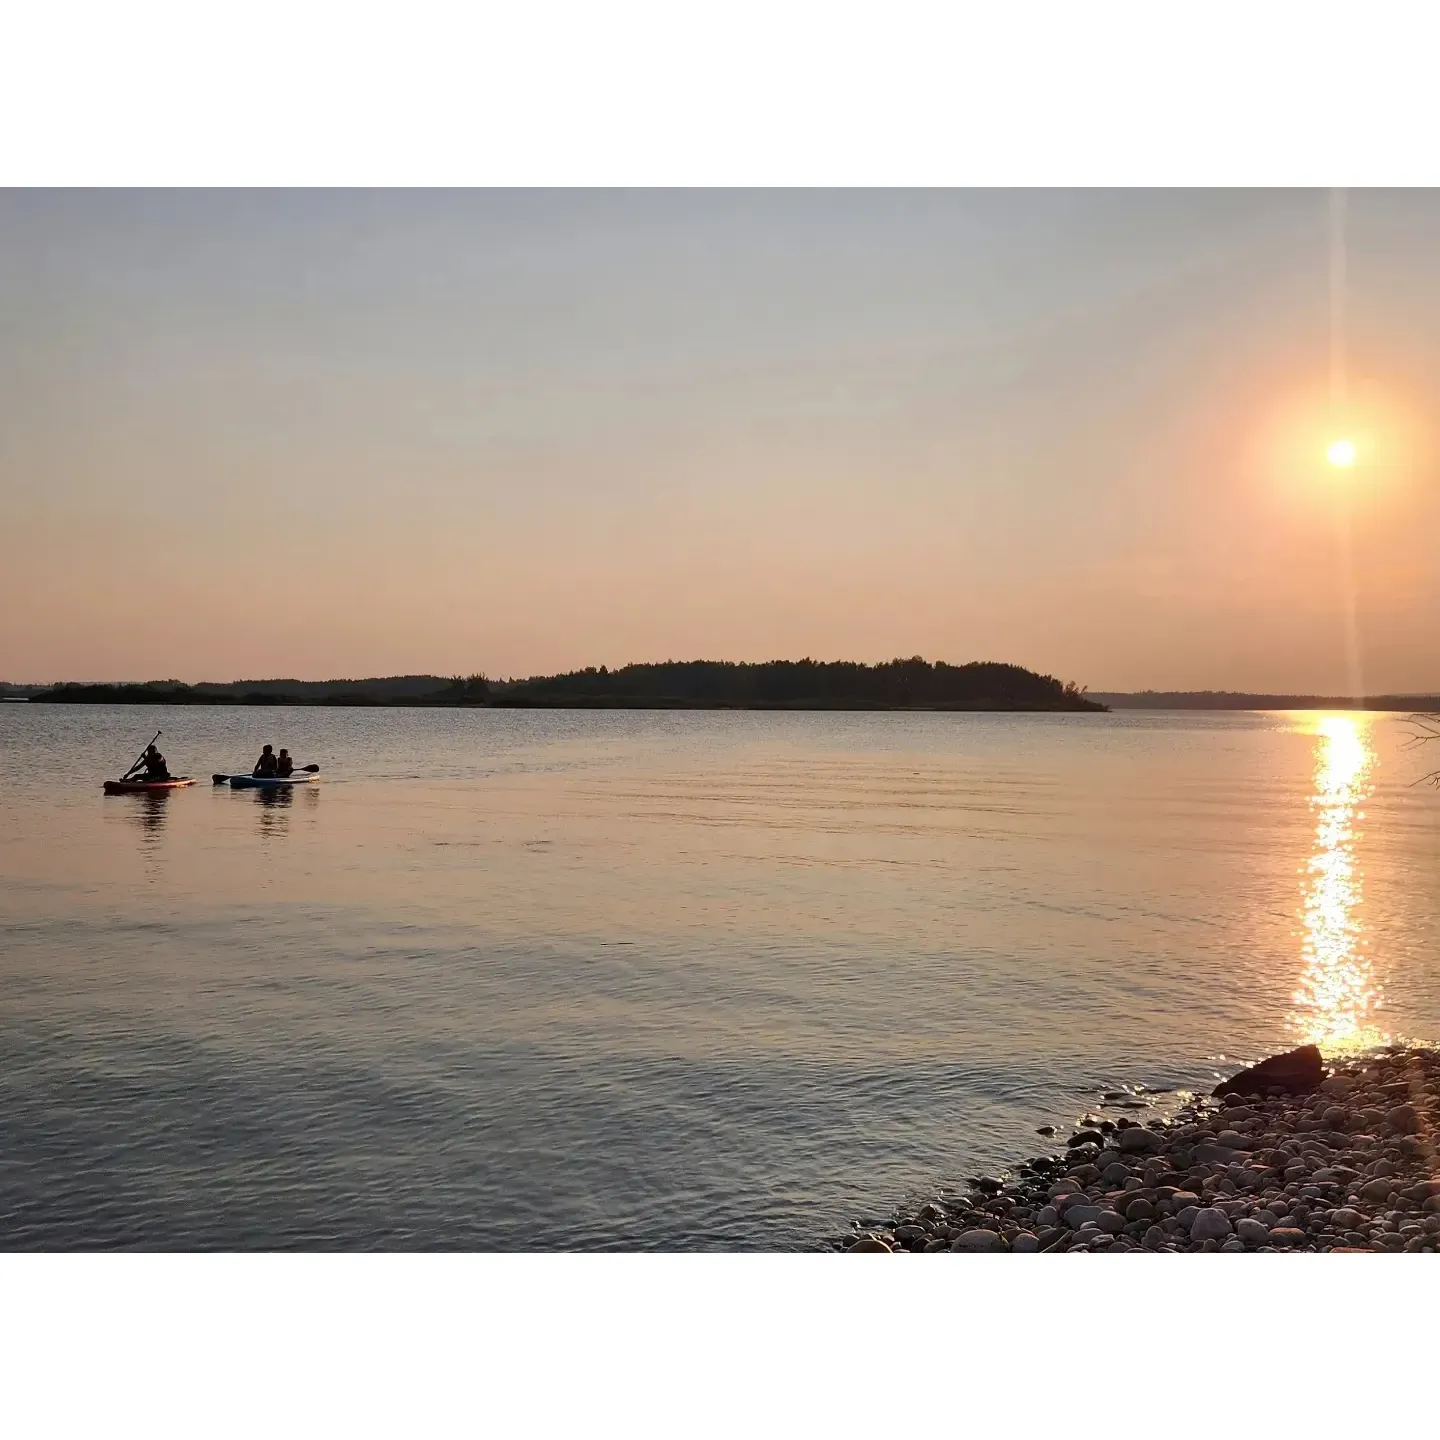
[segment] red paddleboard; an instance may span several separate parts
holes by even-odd
[[[106,795],[158,792],[187,787],[196,783],[190,777],[177,777],[164,781],[128,780],[112,780],[104,782],[103,789]]]

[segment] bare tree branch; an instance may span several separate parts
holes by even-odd
[[[1428,712],[1416,712],[1407,716],[1405,722],[1415,732],[1406,740],[1404,748],[1411,749],[1440,739],[1440,713]],[[1421,776],[1410,784],[1415,785],[1427,782],[1436,788],[1440,788],[1440,769]]]

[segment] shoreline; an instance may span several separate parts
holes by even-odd
[[[848,1253],[1407,1252],[1440,1252],[1440,1048],[1394,1045],[1324,1067],[1312,1046],[1264,1062],[1187,1101],[1171,1117],[1085,1116],[1062,1150],[1035,1156],[1006,1173],[975,1178],[964,1195],[942,1194],[918,1206],[898,1209],[889,1225],[855,1228],[826,1247]],[[1148,1104],[1143,1093],[1116,1099],[1129,1112]]]

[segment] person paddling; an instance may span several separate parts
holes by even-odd
[[[264,744],[262,753],[253,770],[252,775],[259,778],[272,778],[277,775],[278,763],[270,744]]]
[[[151,742],[140,759],[122,779],[140,778],[140,773],[143,769],[143,779],[148,782],[156,782],[167,781],[171,779],[166,760],[155,744]]]
[[[279,778],[289,778],[293,773],[294,767],[292,758],[287,749],[282,747],[279,753],[276,772]]]

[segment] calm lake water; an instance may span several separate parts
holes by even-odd
[[[1440,758],[1406,750],[1399,718],[1305,714],[920,715],[43,707],[0,706],[0,1247],[796,1248],[1043,1148],[1034,1127],[1070,1122],[1108,1090],[1190,1086],[1226,1065],[1313,1037],[1332,1047],[1440,1034],[1440,795],[1412,782]],[[324,766],[323,784],[283,797],[211,787],[211,770],[249,767],[264,740]],[[162,798],[100,795],[158,727],[171,768],[206,783]]]

